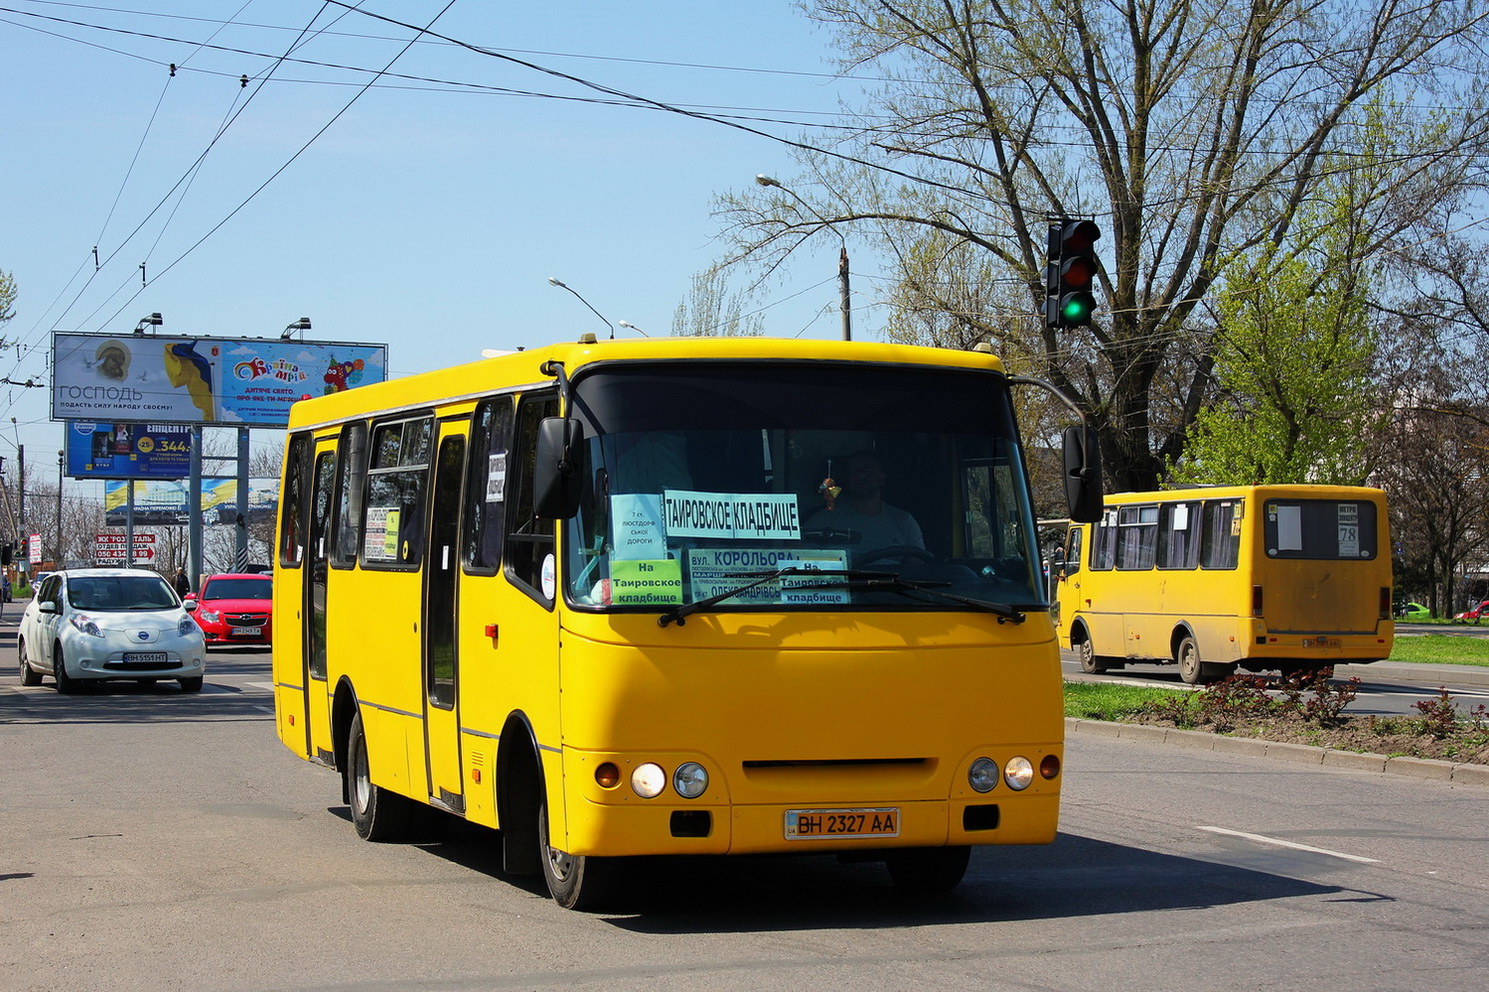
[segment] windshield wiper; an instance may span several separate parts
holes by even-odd
[[[871,581],[894,578],[892,573],[872,571],[805,568],[800,566],[786,566],[777,569],[760,572],[741,573],[741,578],[753,578],[750,582],[727,590],[705,599],[681,605],[660,615],[658,619],[659,626],[665,627],[674,621],[680,626],[685,625],[686,617],[730,599],[778,578],[791,575],[836,576],[854,580]],[[811,588],[844,587],[844,582],[805,586]]]
[[[1026,620],[1025,614],[1011,605],[966,597],[942,591],[938,587],[950,585],[950,582],[940,581],[936,582],[904,579],[889,573],[880,573],[871,577],[854,577],[845,583],[812,583],[794,585],[795,589],[816,589],[843,588],[867,590],[880,590],[896,592],[909,596],[916,593],[995,614],[1000,625],[1006,622],[1021,624]]]

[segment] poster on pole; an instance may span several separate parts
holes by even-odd
[[[53,333],[52,418],[59,419],[284,428],[292,402],[386,379],[386,345],[375,344],[254,338],[172,337],[144,334],[112,335],[83,332]]]

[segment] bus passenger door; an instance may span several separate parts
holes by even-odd
[[[335,765],[330,720],[331,707],[328,686],[326,640],[328,567],[331,522],[333,518],[336,472],[336,455],[332,442],[324,442],[317,447],[313,465],[305,557],[302,573],[304,582],[303,631],[304,684],[306,688],[306,717],[310,756],[327,764]]]
[[[429,552],[426,559],[422,618],[423,650],[425,750],[430,801],[459,814],[464,812],[458,691],[458,640],[456,635],[459,520],[464,479],[466,439],[463,433],[448,432],[439,441],[430,503]]]

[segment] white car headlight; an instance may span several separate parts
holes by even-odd
[[[85,615],[79,614],[75,614],[68,619],[75,629],[85,634],[96,637],[102,637],[103,633],[94,621]]]
[[[178,635],[183,636],[189,636],[200,631],[196,622],[189,616],[185,616],[178,622]]]
[[[667,777],[665,772],[658,764],[647,762],[636,767],[633,771],[630,779],[633,790],[640,796],[647,799],[654,798],[662,792],[666,784]]]
[[[1026,758],[1019,756],[1009,760],[1005,766],[1004,773],[1004,778],[1010,788],[1016,791],[1022,791],[1032,784],[1034,777],[1034,768],[1031,762]]]

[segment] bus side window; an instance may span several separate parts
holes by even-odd
[[[1200,507],[1199,503],[1179,502],[1162,504],[1160,510],[1157,564],[1161,569],[1194,569],[1199,563]]]
[[[553,521],[538,519],[535,515],[534,471],[538,426],[544,418],[558,416],[558,401],[555,396],[523,397],[518,404],[514,444],[507,460],[508,512],[506,522],[506,565],[508,578],[546,605],[552,605],[554,589],[551,571],[545,586],[545,562],[551,570],[555,546]]]
[[[1081,569],[1082,537],[1085,527],[1071,527],[1068,531],[1063,569],[1063,575],[1068,576],[1076,575]]]
[[[501,396],[481,403],[475,411],[470,448],[462,543],[462,560],[467,571],[493,574],[500,565],[503,543],[513,413],[511,397]]]
[[[279,564],[286,567],[299,567],[304,557],[304,541],[302,528],[304,493],[304,479],[307,472],[310,436],[302,434],[291,439],[285,462],[286,468],[280,510]]]
[[[367,428],[364,422],[355,422],[345,426],[338,443],[336,492],[337,496],[337,508],[331,561],[332,567],[349,568],[355,564],[361,537],[362,511],[367,462]]]
[[[1237,500],[1207,501],[1204,506],[1203,542],[1201,552],[1201,567],[1208,569],[1233,569],[1237,567],[1244,502]]]
[[[363,565],[417,566],[422,558],[425,541],[424,491],[428,480],[433,418],[427,417],[381,424],[374,429],[372,445],[373,461],[369,468],[362,556]]]
[[[1116,510],[1107,510],[1103,515],[1101,520],[1093,524],[1092,538],[1089,567],[1093,570],[1110,570],[1114,564],[1117,539]]]

